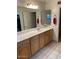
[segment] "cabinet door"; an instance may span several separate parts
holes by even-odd
[[[39,35],[32,37],[31,40],[31,51],[32,55],[36,53],[39,49]]]
[[[44,46],[44,41],[45,37],[44,39],[44,33],[42,33],[39,35],[40,39],[40,48],[43,48]]]
[[[47,45],[49,43],[50,39],[50,31],[46,31],[44,35],[45,35],[45,45]]]
[[[18,42],[17,53],[17,59],[28,59],[30,55],[30,47],[29,40],[25,40],[23,41],[19,43]]]
[[[53,39],[53,29],[51,29],[50,32],[50,43]]]

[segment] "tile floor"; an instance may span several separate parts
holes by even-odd
[[[53,41],[45,47],[38,51],[35,55],[30,58],[31,59],[61,59],[61,43],[59,41],[58,43]]]

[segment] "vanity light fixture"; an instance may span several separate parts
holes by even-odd
[[[29,5],[28,3],[26,7],[32,9],[38,9],[38,6],[36,5],[34,5],[30,3]]]
[[[26,6],[25,7],[32,9],[38,9],[38,5],[37,5],[33,2],[37,0],[27,0]]]

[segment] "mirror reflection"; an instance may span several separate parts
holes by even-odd
[[[49,10],[45,10],[35,9],[31,9],[24,7],[17,7],[17,32],[18,32],[29,29],[39,27],[37,26],[46,25],[44,24],[49,25],[51,24],[51,11]]]

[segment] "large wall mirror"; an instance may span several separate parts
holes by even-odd
[[[46,10],[34,9],[30,9],[23,7],[17,7],[17,32],[18,32],[29,29],[34,28],[38,27],[37,26],[37,19],[39,19],[39,23],[40,25],[44,25],[45,24],[50,25],[51,21],[51,11],[50,10]]]

